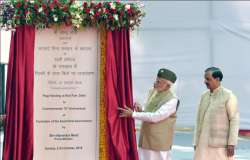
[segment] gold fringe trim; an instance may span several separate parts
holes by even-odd
[[[105,82],[105,74],[106,56],[106,40],[107,36],[106,31],[105,29],[101,29],[100,32],[100,47],[101,51],[100,70],[100,104],[99,126],[99,160],[108,160],[108,151],[106,137],[106,130],[107,124],[106,109],[104,100]]]

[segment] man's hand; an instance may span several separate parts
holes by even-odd
[[[118,111],[119,109],[121,111],[120,116],[121,117],[132,117],[133,111],[133,110],[125,105],[125,108],[122,108],[118,107]]]
[[[3,121],[4,122],[6,118],[6,115],[0,115],[0,121]]]
[[[0,127],[4,125],[5,124],[6,116],[7,115],[0,115]]]
[[[135,102],[134,105],[135,111],[138,112],[142,112],[143,111],[141,105],[139,103]]]
[[[233,145],[228,145],[227,148],[227,155],[228,157],[232,157],[234,154],[234,149],[235,149]]]

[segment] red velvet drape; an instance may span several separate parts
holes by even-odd
[[[34,27],[30,26],[23,26],[21,27],[17,27],[15,32],[12,33],[10,52],[8,68],[7,82],[6,97],[6,111],[7,117],[5,129],[5,134],[3,154],[3,160],[33,160],[33,93],[34,71],[34,49],[35,31]]]
[[[8,71],[6,95],[6,110],[7,118],[6,123],[3,156],[3,160],[33,160],[33,100],[34,66],[34,51],[35,29],[30,26],[23,26],[17,28],[15,33],[12,34]],[[120,118],[117,109],[118,105],[121,107],[125,105],[132,106],[133,102],[132,97],[132,84],[131,69],[129,33],[126,29],[122,29],[119,31],[107,32],[107,48],[105,74],[105,104],[107,107],[107,131],[109,147],[109,156],[110,160],[139,160],[138,156],[136,144],[135,128],[133,119]]]
[[[117,107],[123,107],[124,105],[131,106],[133,105],[132,94],[132,84],[130,50],[130,46],[129,31],[125,29],[122,29],[118,31],[108,31],[107,36],[107,50],[106,54],[105,81],[105,105],[107,108],[107,138],[109,154],[109,160],[138,160],[138,154],[136,144],[136,139],[135,128],[133,119],[120,118],[118,113]]]

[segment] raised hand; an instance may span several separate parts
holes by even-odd
[[[0,115],[0,121],[4,121],[6,119],[6,115]]]
[[[118,107],[118,111],[119,109],[121,111],[120,116],[121,117],[132,117],[133,111],[133,110],[125,105],[125,107],[123,108]]]

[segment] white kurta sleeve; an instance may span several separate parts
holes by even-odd
[[[173,99],[172,99],[163,105],[155,112],[133,112],[132,118],[133,117],[134,119],[143,120],[141,121],[151,122],[155,123],[165,119],[169,117],[169,116],[175,112],[176,112],[176,108],[178,100],[175,98]]]

